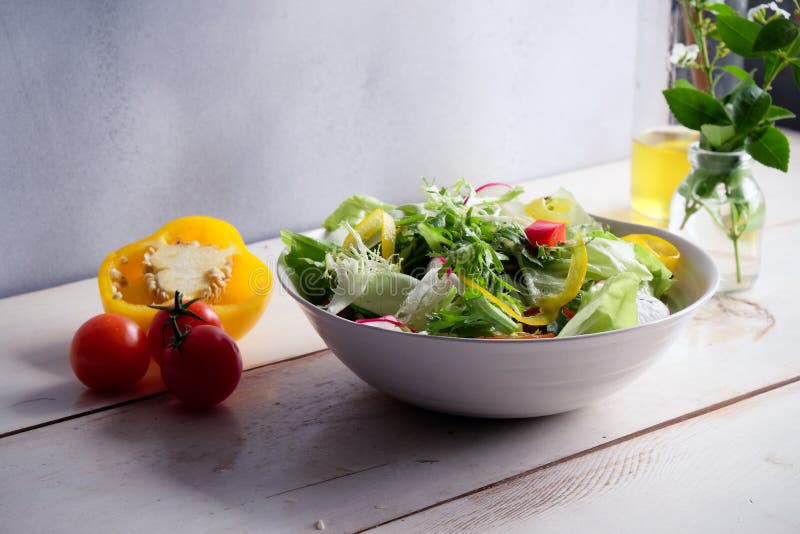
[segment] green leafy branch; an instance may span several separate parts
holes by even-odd
[[[685,80],[678,80],[674,87],[664,91],[664,95],[675,118],[686,127],[701,132],[700,148],[717,152],[730,152],[745,150],[756,160],[768,166],[787,172],[789,157],[789,143],[784,134],[774,126],[775,121],[796,116],[790,110],[774,105],[769,92],[777,75],[787,68],[792,70],[796,85],[800,88],[800,5],[796,0],[793,16],[781,9],[768,16],[769,6],[765,5],[750,11],[751,18],[743,17],[724,4],[705,0],[681,0],[696,48],[682,46],[685,54],[672,60],[679,66],[701,71],[709,82],[705,91]],[[734,66],[719,66],[718,61],[732,52],[746,58],[759,58],[764,62],[761,85],[755,79],[756,70],[749,72]],[[734,88],[725,95],[717,96],[715,92],[721,79],[726,76],[732,76],[738,80]],[[709,51],[712,44],[715,51],[712,57]]]
[[[691,69],[695,85],[686,80],[677,80],[674,86],[663,93],[672,113],[680,124],[700,132],[700,148],[708,153],[698,155],[698,164],[677,190],[684,199],[684,214],[680,229],[702,208],[733,242],[737,281],[742,279],[739,254],[739,240],[746,232],[763,226],[763,211],[754,210],[747,199],[742,184],[744,170],[736,153],[745,151],[762,164],[787,172],[790,154],[788,138],[774,125],[777,120],[795,117],[792,111],[773,104],[770,92],[776,76],[785,69],[791,69],[796,86],[800,86],[800,0],[794,0],[794,14],[781,9],[775,2],[754,7],[745,18],[719,0],[680,0],[691,44],[676,43],[669,59],[679,67]],[[764,62],[760,85],[756,80],[757,69],[750,72],[735,66],[720,66],[720,60],[730,54],[736,54],[744,58],[757,58]],[[717,95],[718,83],[725,77],[733,77],[737,82],[731,91],[723,95]],[[721,212],[721,206],[725,206],[729,212]]]

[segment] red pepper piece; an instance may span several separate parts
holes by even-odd
[[[562,222],[557,222],[540,219],[531,224],[524,230],[527,238],[531,244],[538,246],[555,246],[566,240],[566,225]]]

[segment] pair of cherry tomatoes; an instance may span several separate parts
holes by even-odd
[[[70,353],[70,361],[75,374],[87,387],[102,391],[115,391],[133,386],[146,374],[151,357],[160,365],[162,378],[166,387],[181,401],[192,408],[209,408],[226,399],[238,385],[242,371],[241,355],[235,341],[223,331],[220,319],[210,306],[199,300],[184,306],[177,295],[175,306],[161,308],[150,325],[147,333],[132,320],[122,315],[106,313],[94,317],[82,325],[73,337]]]

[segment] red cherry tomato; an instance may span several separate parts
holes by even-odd
[[[232,338],[219,328],[207,325],[201,325],[193,328],[178,347],[167,348],[162,351],[161,375],[165,385],[178,399],[190,407],[198,409],[210,408],[226,399],[235,389],[239,382],[242,371],[242,360],[238,347]]]
[[[113,391],[127,388],[134,385],[146,374],[150,361],[150,351],[145,333],[136,322],[122,315],[105,313],[94,317],[85,322],[74,334],[70,351],[70,362],[73,370],[78,379],[89,388],[105,391]]]
[[[163,350],[173,342],[174,332],[169,322],[169,312],[162,310],[156,314],[147,331],[147,337],[152,355],[157,364],[161,365]],[[187,326],[193,328],[204,324],[222,328],[221,320],[211,306],[202,301],[197,301],[188,306],[188,310],[201,317],[204,321],[199,320],[189,315],[180,315],[175,319],[181,332],[185,331]]]

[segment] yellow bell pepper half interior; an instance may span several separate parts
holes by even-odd
[[[104,309],[110,313],[118,313],[134,319],[142,328],[147,329],[157,311],[147,306],[154,304],[152,294],[145,279],[144,254],[152,247],[168,244],[197,242],[201,245],[208,245],[233,250],[231,275],[217,301],[210,304],[221,319],[225,331],[235,339],[239,339],[254,326],[266,307],[271,296],[273,281],[272,274],[266,265],[249,251],[235,227],[224,221],[206,216],[190,216],[171,221],[151,236],[123,247],[109,254],[101,264],[98,274],[98,284]]]

